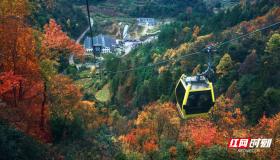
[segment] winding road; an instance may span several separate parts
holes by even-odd
[[[88,31],[90,30],[90,27],[88,27],[78,38],[76,41],[77,44],[80,44],[80,42]],[[69,63],[70,65],[74,65],[75,64],[74,61],[74,56],[72,53],[69,58]]]

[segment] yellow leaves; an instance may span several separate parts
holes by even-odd
[[[203,43],[203,45],[207,45],[208,41],[213,37],[213,34],[207,34],[209,35],[199,36],[198,36],[195,42],[196,43],[198,44]]]
[[[267,43],[266,50],[264,50],[268,53],[273,55],[273,53],[276,59],[277,55],[279,55],[279,54],[278,50],[279,52],[280,42],[280,34],[276,33],[274,34],[273,34]]]
[[[229,71],[233,69],[233,62],[229,54],[227,53],[225,53],[223,57],[221,59],[219,63],[216,67],[216,73],[222,76],[228,75]]]
[[[148,118],[149,117],[147,112],[142,111],[141,113],[140,111],[140,113],[135,121],[135,125],[139,126],[141,124],[145,122]]]
[[[188,43],[185,43],[181,44],[177,50],[178,53],[180,54],[184,53],[188,50],[189,46],[189,44]]]
[[[98,127],[99,125],[97,121],[98,117],[99,117],[98,112],[95,106],[95,102],[91,101],[80,101],[75,107],[74,111],[79,113],[79,114],[83,119],[84,122],[87,129],[94,129]]]
[[[28,7],[28,1],[26,0],[1,0],[0,3],[0,18],[1,20],[6,18],[9,17],[13,17],[21,19],[28,15],[29,14]]]
[[[159,75],[160,74],[168,70],[169,69],[165,66],[161,66],[158,70]]]
[[[190,46],[188,43],[184,43],[182,44],[176,49],[168,49],[164,55],[164,58],[167,59],[174,58],[183,54],[187,52]]]
[[[154,63],[158,61],[159,60],[160,60],[161,55],[157,53],[153,53],[152,58]]]
[[[184,33],[189,33],[191,29],[188,27],[184,27],[183,30]]]
[[[200,27],[198,26],[194,26],[192,35],[195,40],[198,36],[200,32]]]

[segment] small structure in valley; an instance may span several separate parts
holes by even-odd
[[[157,21],[153,18],[137,18],[137,24],[141,26],[155,26],[157,23]]]
[[[84,46],[87,53],[87,54],[91,54],[94,49],[94,52],[101,54],[106,54],[114,52],[118,44],[118,41],[114,38],[108,35],[106,35],[100,34],[100,35],[93,37],[93,46],[92,43],[92,38],[90,37],[86,37],[84,41]]]

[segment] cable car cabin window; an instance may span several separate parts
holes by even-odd
[[[177,102],[178,102],[181,107],[184,99],[184,98],[186,90],[185,89],[182,83],[180,82],[182,81],[180,81],[176,89]]]
[[[183,106],[185,111],[186,111],[186,114],[191,114],[204,113],[208,112],[213,105],[214,103],[212,102],[211,91],[202,91],[200,92],[191,92],[188,98],[187,105]]]

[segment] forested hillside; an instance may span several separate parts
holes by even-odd
[[[73,3],[67,0],[30,0],[29,6],[30,10],[30,15],[28,19],[33,27],[42,30],[43,27],[49,20],[51,18],[55,19],[63,28],[69,35],[71,37],[76,38],[86,29],[88,25],[87,20],[85,15],[80,8]]]
[[[280,51],[280,5],[278,0],[241,0],[236,4],[223,8],[219,1],[191,0],[187,1],[173,0],[136,1],[132,0],[95,0],[89,1],[91,12],[95,22],[93,27],[96,35],[105,24],[106,18],[117,22],[121,19],[135,19],[139,17],[152,17],[162,20],[169,19],[168,23],[162,23],[156,40],[138,45],[128,54],[120,56],[113,54],[103,55],[104,60],[100,61],[100,67],[91,69],[84,67],[79,68],[68,62],[69,55],[74,55],[81,63],[87,60],[84,46],[76,43],[75,39],[88,27],[84,1],[64,0],[1,0],[0,5],[0,159],[7,160],[25,159],[30,160],[46,159],[69,160],[113,159],[120,160],[177,160],[194,159],[203,160],[246,159],[273,160],[280,159]],[[175,87],[182,74],[193,76],[204,71],[207,67],[207,57],[206,48],[209,44],[213,47],[212,58],[214,72],[210,80],[214,84],[215,100],[209,112],[182,119],[176,108]],[[242,149],[229,148],[230,138],[272,139],[271,147],[241,148]],[[104,29],[105,34],[111,33]],[[261,147],[266,145],[259,142]]]

